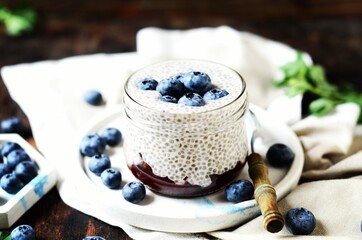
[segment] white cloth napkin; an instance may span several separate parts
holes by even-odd
[[[362,179],[349,177],[362,175],[361,153],[362,147],[362,131],[356,124],[359,108],[353,104],[340,105],[335,111],[323,118],[309,117],[301,120],[297,110],[300,99],[284,99],[283,90],[273,88],[271,81],[279,75],[278,67],[296,57],[295,50],[282,44],[245,32],[240,32],[225,26],[215,28],[203,28],[180,31],[149,28],[140,30],[137,36],[137,53],[119,54],[100,54],[88,56],[79,56],[57,61],[48,61],[4,67],[1,73],[11,95],[28,116],[37,145],[46,157],[54,162],[59,172],[58,190],[63,200],[68,204],[86,213],[99,218],[108,223],[122,227],[133,239],[195,239],[203,237],[195,234],[174,234],[149,231],[118,223],[108,209],[86,207],[97,201],[96,197],[88,202],[78,202],[70,196],[87,192],[72,188],[67,180],[73,172],[71,168],[75,157],[67,151],[80,139],[76,135],[87,121],[120,102],[122,82],[129,74],[142,66],[157,61],[175,58],[196,58],[220,62],[237,70],[246,80],[251,102],[265,108],[269,107],[268,111],[290,125],[299,137],[305,149],[306,163],[302,181],[329,179],[334,180],[315,181],[302,184],[280,202],[280,210],[284,213],[292,207],[306,207],[315,214],[318,222],[316,229],[309,238],[326,237],[355,237],[362,234],[359,226],[361,219],[360,203],[362,199],[362,192],[358,190]],[[253,239],[286,238],[291,235],[284,229],[279,233],[272,235],[262,229],[261,216],[239,228],[209,233],[221,239],[235,239],[240,238]],[[100,90],[105,98],[106,105],[91,109],[83,102],[82,93],[91,88]],[[281,105],[285,110],[288,105],[293,107],[288,108],[289,115],[280,110]],[[305,53],[305,60],[311,64],[311,58]]]

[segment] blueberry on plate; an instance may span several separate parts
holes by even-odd
[[[16,193],[23,188],[24,185],[19,178],[16,177],[14,173],[8,173],[1,177],[0,181],[0,185],[2,189],[6,191],[7,193],[14,194]]]
[[[12,230],[11,235],[10,233],[11,240],[34,240],[36,239],[36,235],[34,229],[29,225],[23,224],[25,225],[20,225],[16,227],[16,228]]]
[[[226,199],[231,202],[237,203],[248,200],[252,199],[252,198],[254,194],[254,186],[249,180],[243,179],[240,180],[236,180],[231,183],[226,187],[224,192],[225,194]]]
[[[98,155],[103,153],[106,147],[106,142],[102,137],[95,133],[93,133],[85,136],[81,141],[80,146],[80,150],[81,154],[86,156],[91,157],[95,155]]]
[[[98,236],[90,236],[83,238],[83,240],[107,240],[105,238]]]
[[[304,208],[293,208],[288,211],[285,217],[285,224],[288,231],[295,235],[307,235],[311,233],[312,233],[316,226],[316,221],[315,217],[312,212]]]
[[[182,104],[188,106],[203,106],[205,105],[205,101],[204,100],[199,94],[195,93],[188,92],[190,93],[187,93],[178,100],[178,104]]]
[[[266,158],[267,160],[270,164],[271,165],[275,167],[285,167],[290,166],[294,159],[295,155],[291,148],[290,149],[287,145],[280,143],[276,143],[271,146],[268,150],[266,154]]]
[[[18,143],[14,142],[4,142],[1,149],[1,155],[6,157],[10,152],[16,149],[21,149],[21,147]]]
[[[228,95],[229,93],[225,90],[218,88],[214,88],[210,90],[205,93],[203,97],[205,101],[214,100],[221,98]]]
[[[101,105],[103,101],[103,97],[101,93],[99,91],[95,90],[88,90],[84,95],[84,100],[89,104],[95,106]]]
[[[145,198],[146,192],[145,186],[140,182],[136,181],[132,181],[134,182],[128,182],[122,189],[122,194],[125,200],[132,203],[136,204],[140,202]]]
[[[21,118],[15,117],[11,117],[9,118],[3,119],[0,123],[0,132],[5,133],[20,133],[23,129],[23,125],[20,119]]]
[[[178,79],[176,78],[171,78],[173,77],[170,78],[161,80],[158,84],[156,90],[163,96],[167,95],[175,97],[177,99],[178,99],[185,94],[186,90],[183,83]]]
[[[4,175],[11,172],[11,169],[8,165],[4,163],[0,163],[0,178]]]
[[[122,140],[122,134],[120,130],[119,129],[110,127],[103,130],[100,135],[106,142],[106,144],[112,147],[113,147],[119,144]]]
[[[138,82],[137,83],[137,87],[142,90],[156,90],[156,88],[158,84],[158,82],[154,79],[150,78],[147,78],[143,79]]]
[[[100,176],[103,171],[111,167],[111,163],[110,159],[107,155],[103,154],[99,154],[101,155],[95,155],[90,158],[88,164],[88,169],[92,172],[98,176]]]
[[[160,101],[164,102],[173,103],[177,103],[178,101],[176,98],[168,95],[164,95],[166,96],[162,96],[160,99]]]
[[[15,149],[8,154],[6,158],[7,162],[7,165],[12,169],[14,169],[16,165],[20,163],[20,162],[27,161],[31,161],[31,159],[29,155],[24,151],[26,150],[20,149]]]
[[[188,91],[196,93],[202,95],[206,92],[212,88],[211,80],[209,76],[205,73],[197,71],[192,71],[194,72],[189,72],[183,75],[180,79]]]
[[[15,176],[21,180],[25,185],[38,175],[38,170],[35,164],[31,161],[25,161],[23,162],[19,162],[21,163],[17,164],[14,170],[14,172]]]
[[[119,187],[122,180],[122,176],[119,170],[112,168],[108,168],[101,173],[101,179],[104,185],[108,187],[108,188],[115,189]]]

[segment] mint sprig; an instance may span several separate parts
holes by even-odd
[[[0,240],[10,240],[11,238],[10,232],[6,231],[0,231]]]
[[[316,99],[309,104],[309,113],[318,116],[323,116],[327,114],[338,105],[343,103],[352,102],[358,104],[362,110],[362,94],[357,91],[351,86],[339,86],[329,83],[326,77],[325,72],[323,67],[319,65],[309,65],[304,61],[302,53],[298,51],[296,60],[287,63],[280,68],[284,74],[283,78],[274,80],[274,85],[277,87],[287,87],[286,95],[292,97],[301,94],[310,93],[317,97]],[[362,123],[362,112],[358,118],[358,123]]]
[[[0,6],[0,20],[4,25],[6,33],[10,36],[19,36],[24,33],[33,30],[36,21],[37,15],[35,11],[31,9],[27,8],[20,9],[12,11],[9,9],[5,7]]]

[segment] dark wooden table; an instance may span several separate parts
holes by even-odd
[[[358,0],[280,0],[276,1],[258,0],[250,1],[228,0],[218,1],[202,0],[196,1],[174,0],[163,1],[159,0],[148,1],[134,0],[115,0],[93,1],[86,0],[70,1],[44,0],[22,1],[9,0],[0,2],[14,8],[24,3],[33,8],[39,13],[39,22],[34,32],[21,37],[9,37],[5,35],[4,29],[0,26],[0,67],[12,64],[62,58],[75,55],[98,53],[114,53],[136,51],[135,35],[140,28],[154,26],[170,29],[186,29],[195,27],[228,25],[242,31],[249,31],[274,40],[288,44],[293,47],[310,53],[314,60],[325,67],[330,81],[337,84],[350,83],[362,91],[362,86],[359,82],[362,77],[362,2]],[[121,229],[111,226],[71,208],[62,202],[55,187],[22,217],[13,226],[24,223],[32,225],[36,230],[39,239],[81,239],[88,235],[99,235],[109,239],[130,239]],[[26,117],[9,95],[1,79],[0,81],[0,119],[12,116],[20,116],[27,125],[26,139],[36,146]]]

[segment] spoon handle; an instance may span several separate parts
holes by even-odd
[[[258,153],[252,153],[247,157],[247,161],[249,166],[249,175],[253,181],[255,190],[254,193],[255,198],[260,208],[262,214],[264,218],[263,220],[264,228],[269,232],[274,233],[278,232],[282,229],[284,225],[284,221],[282,216],[277,207],[276,192],[273,186],[271,185],[268,174],[268,168],[265,163],[263,159]]]

